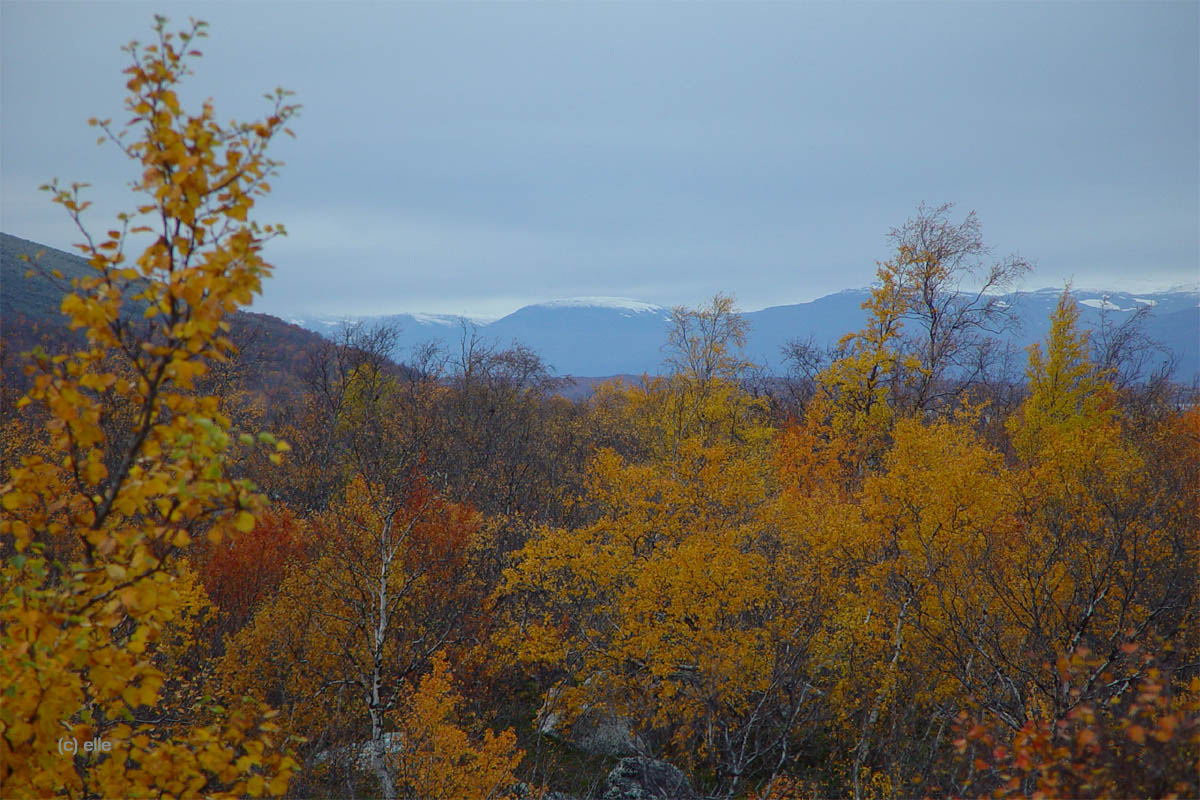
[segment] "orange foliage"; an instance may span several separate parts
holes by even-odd
[[[433,581],[454,579],[467,562],[470,543],[479,531],[480,523],[479,515],[467,506],[451,502],[444,497],[433,492],[426,481],[420,481],[414,488],[397,517],[405,521],[412,519],[413,525],[404,554],[405,568],[414,572],[422,568]]]
[[[1200,677],[1194,677],[1183,686],[1148,653],[1137,658],[1140,648],[1131,642],[1120,649],[1133,664],[1111,657],[1103,659],[1082,648],[1057,663],[1063,685],[1077,684],[1068,691],[1073,705],[1058,717],[1035,712],[1016,733],[998,726],[993,718],[973,719],[964,711],[955,722],[960,736],[955,742],[957,752],[971,756],[969,787],[977,787],[997,798],[1025,795],[1040,797],[1196,797],[1200,782]],[[1109,695],[1086,692],[1096,683],[1116,689]]]
[[[248,532],[235,534],[216,544],[205,541],[198,546],[194,562],[207,594],[220,615],[220,633],[230,633],[244,626],[257,606],[274,594],[283,580],[288,564],[296,560],[304,560],[312,550],[312,536],[307,524],[286,507],[278,507],[266,511],[259,516],[253,529]]]

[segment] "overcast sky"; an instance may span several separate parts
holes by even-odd
[[[957,219],[974,209],[997,256],[1017,252],[1037,265],[1023,288],[1063,285],[1148,291],[1200,280],[1200,3],[716,4],[676,3],[66,3],[1,1],[0,229],[65,250],[78,239],[65,216],[36,189],[51,177],[91,182],[97,231],[133,201],[125,188],[135,174],[111,146],[97,147],[88,116],[122,117],[124,42],[148,38],[156,9],[182,25],[192,15],[212,25],[184,101],[213,96],[219,118],[250,118],[266,109],[261,94],[279,85],[294,90],[305,108],[275,155],[287,162],[257,218],[285,223],[291,235],[267,249],[277,271],[256,308],[267,312],[320,311],[340,314],[415,311],[501,315],[529,302],[588,295],[625,296],[668,305],[700,303],[718,290],[735,294],[744,310],[802,301],[873,281],[875,261],[888,258],[887,234],[922,203],[955,202]]]

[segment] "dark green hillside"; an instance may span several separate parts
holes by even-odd
[[[10,369],[19,359],[19,355],[40,344],[50,350],[78,345],[80,341],[67,328],[59,310],[64,291],[70,288],[70,280],[93,274],[87,259],[8,234],[0,234],[0,336],[3,340],[5,380],[21,383],[20,370]],[[323,344],[319,335],[266,314],[239,312],[230,316],[231,334],[240,351],[238,362],[239,384],[244,390],[276,392],[299,389],[302,370],[308,362],[307,354]],[[51,276],[54,269],[63,275],[62,280]]]
[[[64,288],[69,288],[71,280],[94,274],[85,258],[4,233],[0,233],[0,317],[6,328],[18,314],[32,321],[59,320],[59,310]],[[63,275],[61,280],[51,276],[55,269]],[[32,269],[33,275],[25,277]]]

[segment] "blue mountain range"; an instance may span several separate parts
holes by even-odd
[[[409,313],[361,318],[335,318],[319,315],[292,316],[288,321],[327,336],[335,336],[344,325],[386,323],[399,329],[398,359],[403,360],[410,349],[432,341],[456,353],[462,334],[473,327],[480,338],[504,348],[518,342],[535,350],[557,375],[588,377],[661,372],[664,364],[664,347],[671,324],[671,308],[626,298],[584,297],[527,305],[497,320],[468,320],[450,315]],[[1118,325],[1142,309],[1147,309],[1141,325],[1146,338],[1162,346],[1158,361],[1172,353],[1176,362],[1176,380],[1189,384],[1200,379],[1200,286],[1137,294],[1113,291],[1073,290],[1072,294],[1081,309],[1081,326],[1097,330],[1106,316],[1110,325]],[[817,347],[832,346],[846,333],[861,329],[867,316],[862,307],[870,289],[849,289],[808,302],[770,307],[742,314],[750,326],[744,355],[772,375],[787,372],[782,348],[791,340],[812,341]],[[1003,296],[1019,324],[1002,338],[1020,349],[1045,339],[1062,289],[1049,288]]]

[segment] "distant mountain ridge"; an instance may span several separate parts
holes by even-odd
[[[292,326],[330,338],[348,322],[389,323],[400,329],[396,359],[404,360],[413,348],[431,341],[455,353],[465,326],[473,326],[483,339],[505,347],[517,342],[536,351],[557,375],[593,377],[660,372],[671,318],[670,308],[626,297],[578,297],[527,305],[501,318],[466,320],[454,315],[410,313],[346,319],[322,314],[291,316],[284,321],[257,313],[245,315],[245,321],[267,326],[276,340],[312,346],[309,334]],[[1200,380],[1200,285],[1162,292],[1140,293],[1079,289],[1071,293],[1080,305],[1082,326],[1097,329],[1105,312],[1117,323],[1140,308],[1149,308],[1144,328],[1146,336],[1167,348],[1176,357],[1176,380],[1187,383]],[[844,290],[810,302],[775,306],[743,314],[750,327],[745,356],[774,374],[786,371],[781,349],[790,340],[811,340],[818,346],[832,345],[844,334],[861,329],[866,318],[861,306],[870,293],[868,288]],[[24,343],[23,329],[40,325],[61,325],[61,289],[42,277],[27,281],[23,277],[30,266],[19,257],[44,251],[40,267],[59,270],[66,280],[92,273],[84,258],[6,234],[0,234],[0,321],[6,337]],[[1051,315],[1062,290],[1055,287],[1004,296],[1019,321],[1019,328],[1005,338],[1020,349],[1047,337]]]
[[[473,326],[481,337],[504,347],[518,342],[535,350],[560,375],[596,377],[605,375],[655,373],[661,370],[664,358],[662,347],[670,329],[671,309],[629,298],[581,298],[561,299],[523,307],[493,322],[472,321],[445,314],[403,314],[337,319],[325,315],[288,318],[290,322],[330,337],[349,322],[386,323],[400,328],[398,358],[417,345],[434,342],[454,353],[464,325]],[[1072,295],[1080,305],[1082,327],[1097,329],[1105,312],[1116,325],[1140,308],[1149,308],[1144,327],[1144,334],[1170,351],[1177,361],[1176,379],[1188,383],[1200,378],[1200,286],[1160,292],[1140,293],[1096,290],[1072,290]],[[810,302],[776,306],[743,313],[750,329],[744,355],[769,372],[779,374],[787,369],[781,351],[789,340],[811,340],[818,346],[833,345],[843,334],[859,330],[867,319],[862,307],[870,292],[869,288],[845,290]],[[1007,294],[1003,298],[1018,320],[1018,328],[1003,338],[1020,349],[1045,339],[1049,331],[1050,317],[1063,290],[1059,287]]]

